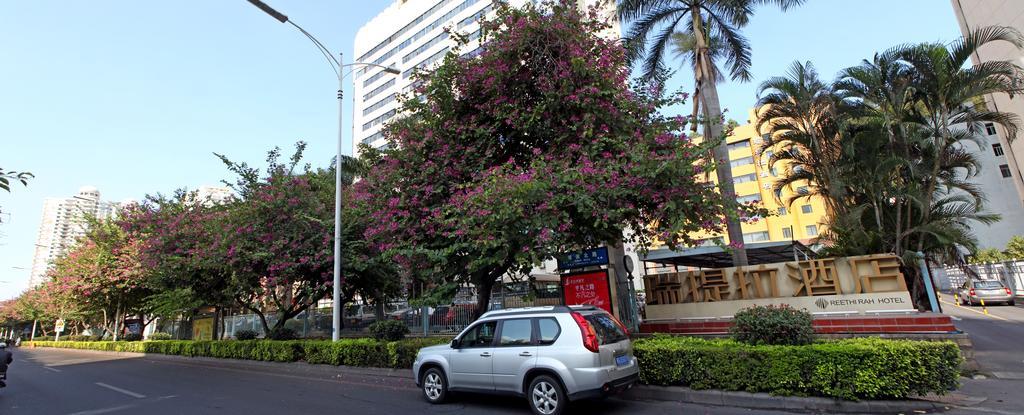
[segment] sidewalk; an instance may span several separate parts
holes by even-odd
[[[963,377],[964,391],[942,396],[900,401],[846,401],[816,397],[784,397],[761,393],[733,392],[714,390],[694,390],[683,387],[666,387],[639,385],[617,397],[624,400],[643,401],[665,401],[725,407],[819,413],[881,414],[933,412],[943,412],[954,408],[967,409],[987,400],[967,395],[989,392],[993,384],[1000,380],[973,380]],[[279,375],[307,378],[337,380],[354,377],[378,379],[382,382],[398,388],[416,389],[409,369],[374,368],[295,363],[265,362],[257,361],[135,353],[76,350],[81,353],[111,355],[129,358],[139,358],[176,364],[203,366],[232,370],[267,372]],[[1003,404],[993,408],[996,414],[1010,414],[1019,412],[1003,412]],[[1019,391],[1006,386],[1006,396],[1018,395]],[[989,409],[987,405],[979,410]]]

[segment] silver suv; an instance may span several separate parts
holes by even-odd
[[[420,349],[413,365],[413,374],[427,401],[442,404],[449,392],[466,391],[523,396],[527,398],[534,413],[541,415],[555,415],[563,412],[569,401],[604,396],[628,389],[637,382],[639,370],[627,331],[615,317],[594,306],[551,306],[509,309],[487,312],[463,331],[449,344]]]

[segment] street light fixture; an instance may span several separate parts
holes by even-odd
[[[340,337],[341,319],[340,289],[341,285],[341,242],[342,180],[340,168],[342,157],[343,88],[344,68],[355,66],[368,66],[381,68],[386,73],[394,75],[401,74],[398,69],[374,63],[358,62],[343,64],[343,54],[339,52],[337,58],[318,40],[311,34],[293,22],[285,15],[259,0],[247,0],[253,5],[280,22],[291,24],[311,41],[323,55],[337,76],[338,82],[337,96],[338,100],[338,123],[337,152],[335,164],[336,172],[335,216],[334,241],[333,252],[334,256],[333,279],[333,297],[332,341],[338,341]]]

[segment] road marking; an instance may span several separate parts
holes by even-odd
[[[122,393],[126,395],[141,399],[147,397],[144,395],[133,392],[100,382],[96,382],[95,384],[102,387],[118,392]]]
[[[963,319],[957,316],[954,316],[950,315],[951,319],[953,319],[955,321],[962,321]]]
[[[58,373],[62,371],[48,366],[43,366],[43,368]]]
[[[1007,319],[1002,317],[986,313],[981,312],[967,307],[959,307],[959,309],[964,310],[970,311],[984,316],[993,318],[1004,321],[1008,321]],[[944,300],[940,300],[940,302],[947,304],[954,305]]]
[[[75,412],[69,415],[96,415],[108,413],[115,412],[134,407],[138,405],[131,404],[127,405],[123,405],[114,407],[92,410],[85,411]]]

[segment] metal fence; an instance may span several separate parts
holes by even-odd
[[[392,301],[380,305],[368,304],[346,304],[342,316],[342,336],[359,337],[366,336],[370,325],[381,319],[403,321],[409,329],[412,336],[455,336],[474,321],[477,297],[475,287],[461,287],[450,304],[433,306],[414,306],[404,299]],[[522,307],[556,305],[562,304],[562,294],[559,281],[533,281],[522,280],[497,284],[492,293],[488,310]],[[332,327],[332,311],[329,300],[324,300],[318,305],[285,322],[284,327],[291,329],[301,338],[330,338]],[[175,339],[212,338],[212,313],[191,318],[156,322],[147,332],[158,331],[168,333]],[[252,313],[229,312],[219,321],[224,338],[234,338],[241,330],[253,330],[260,338],[266,335],[259,317]],[[621,296],[622,300],[615,305],[621,310],[640,307],[643,301]],[[620,313],[626,325],[634,329],[640,321],[630,321],[630,313]],[[270,313],[266,315],[268,326],[273,327],[277,321],[277,317]],[[628,290],[628,282],[619,282],[619,290]]]
[[[963,267],[949,266],[944,267],[938,275],[942,290],[954,290],[959,287],[970,278],[976,278],[984,280],[1000,280],[1017,296],[1024,296],[1024,259],[1003,262],[967,265]]]

